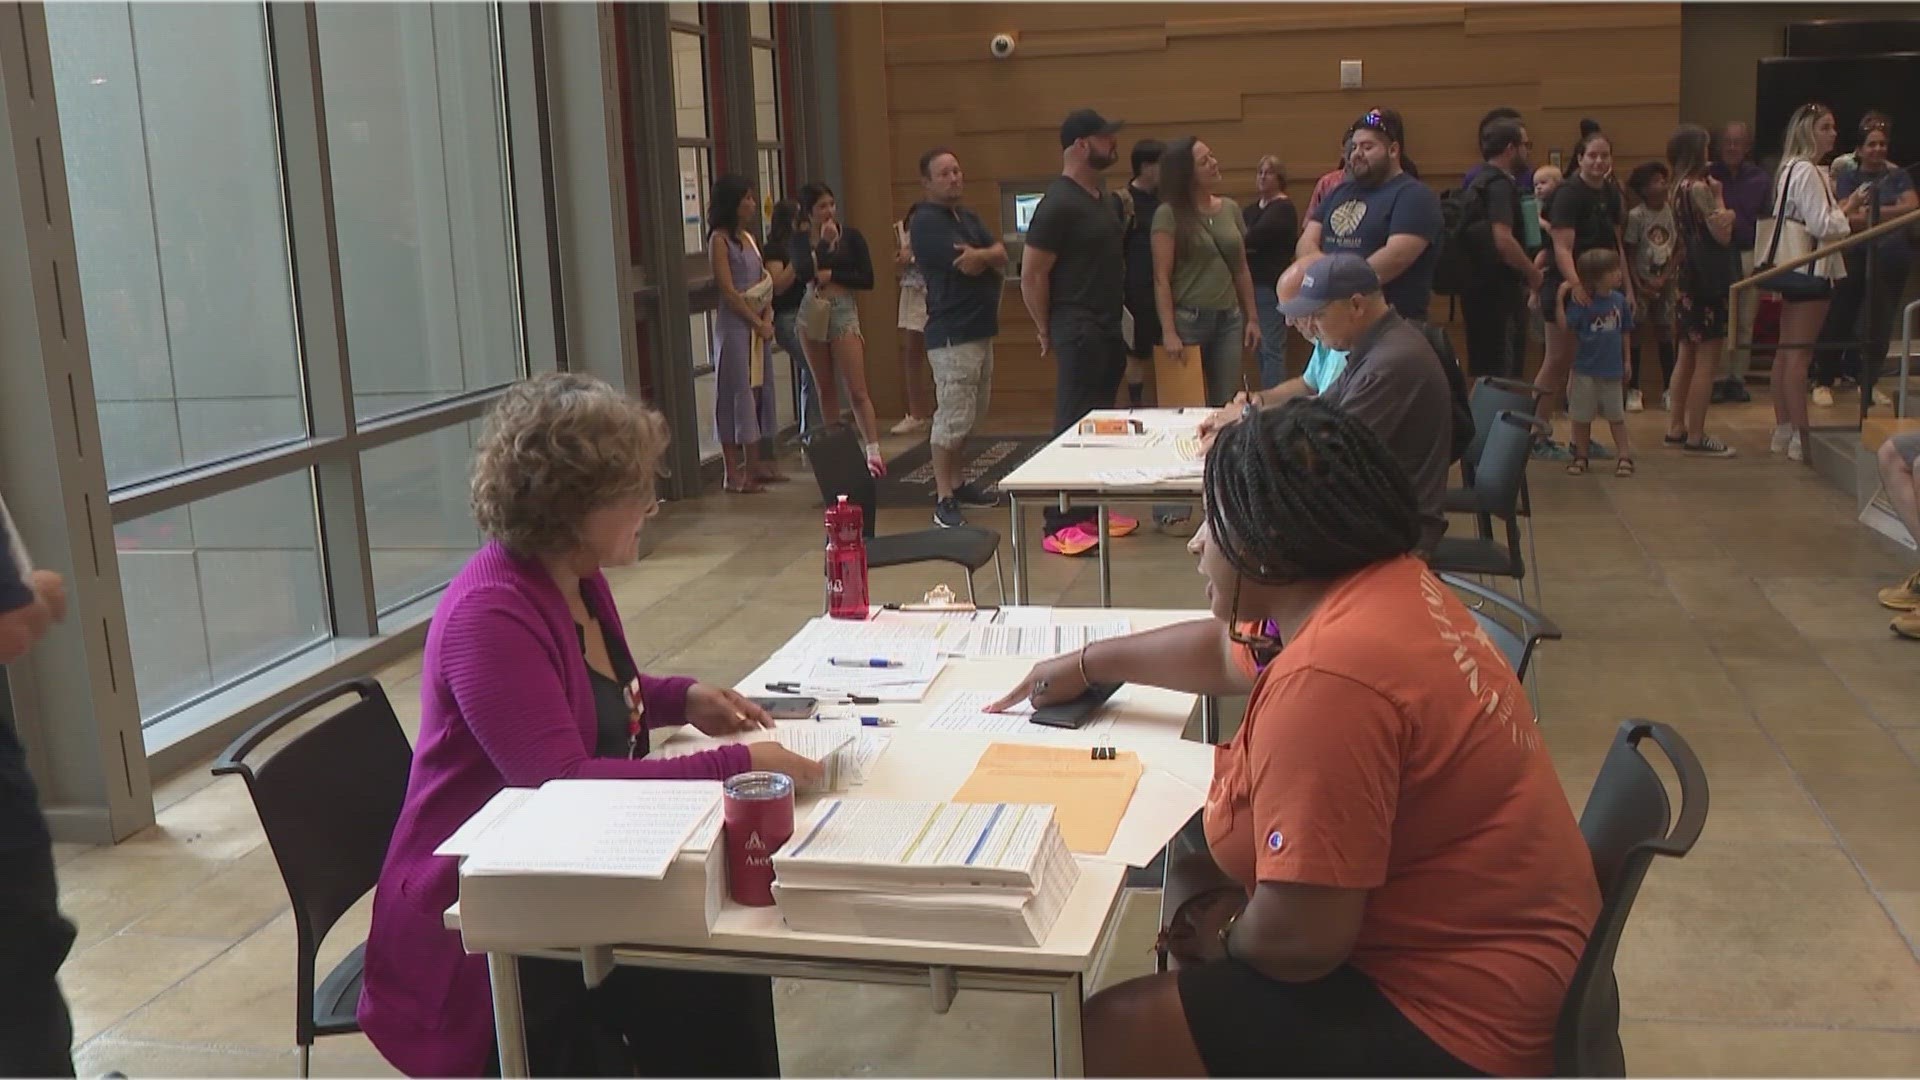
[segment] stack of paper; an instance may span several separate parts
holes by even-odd
[[[796,791],[803,795],[845,791],[862,780],[868,767],[886,749],[888,732],[877,729],[866,729],[850,723],[806,721],[780,724],[775,727],[716,739],[677,737],[662,745],[657,752],[661,757],[672,758],[701,752],[719,745],[765,741],[777,741],[800,756],[822,765],[826,775],[819,784],[797,783]]]
[[[1043,622],[1008,618],[999,623],[973,625],[955,649],[966,658],[1045,658],[1077,651],[1092,642],[1123,636],[1131,632],[1131,622],[1123,617],[1082,623]]]
[[[760,670],[766,681],[798,683],[801,693],[814,696],[857,694],[889,702],[913,702],[921,700],[945,667],[946,657],[936,639],[944,629],[937,621],[925,627],[892,624],[877,634],[871,623],[838,624],[855,628],[845,632],[809,627],[780,650]],[[964,624],[955,624],[954,630],[964,629]]]
[[[711,781],[573,780],[551,782],[537,790],[511,789],[499,793],[435,853],[463,858],[460,879],[461,930],[470,949],[586,946],[634,938],[634,918],[693,942],[704,937],[718,916],[725,891],[726,872],[721,844],[721,784]]]
[[[1173,465],[1110,469],[1097,471],[1093,474],[1096,482],[1107,487],[1143,487],[1175,482],[1197,480],[1204,476],[1204,461],[1192,460]]]
[[[1062,838],[1051,807],[1013,804],[967,805],[940,803],[830,800],[821,804],[809,822],[774,857],[776,902],[787,925],[800,931],[984,944],[1037,946],[1045,940],[1079,877],[1079,868]]]

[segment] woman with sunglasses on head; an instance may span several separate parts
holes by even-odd
[[[1191,135],[1169,141],[1160,161],[1159,190],[1161,201],[1151,224],[1156,306],[1167,354],[1177,357],[1185,344],[1199,345],[1207,405],[1217,408],[1231,399],[1240,385],[1243,351],[1260,345],[1261,333],[1246,254],[1246,224],[1235,201],[1217,194],[1221,178],[1218,161],[1206,143]]]
[[[1804,230],[1809,250],[1845,236],[1853,230],[1849,215],[1861,208],[1872,189],[1862,186],[1842,201],[1836,196],[1830,174],[1820,164],[1832,150],[1837,132],[1833,111],[1817,103],[1800,106],[1791,117],[1783,141],[1783,157],[1775,176],[1773,206],[1775,225],[1771,243],[1756,243],[1756,265],[1776,265],[1789,259],[1780,253],[1790,230]],[[1760,286],[1781,295],[1780,340],[1785,343],[1775,350],[1770,382],[1775,421],[1769,449],[1802,462],[1809,433],[1808,377],[1814,346],[1832,301],[1834,283],[1848,274],[1841,255],[1829,255],[1807,266],[1764,281]]]
[[[1677,359],[1669,384],[1670,406],[1664,443],[1698,457],[1733,457],[1734,450],[1705,432],[1706,417],[1720,369],[1720,357],[1729,329],[1729,290],[1740,263],[1732,244],[1736,213],[1726,205],[1722,185],[1709,174],[1709,132],[1696,125],[1681,125],[1668,141],[1667,160],[1673,183],[1671,198],[1678,240],[1674,321],[1678,336]]]
[[[1833,406],[1832,387],[1846,377],[1862,382],[1870,367],[1876,373],[1888,354],[1892,328],[1912,265],[1910,230],[1901,229],[1843,253],[1848,275],[1838,283],[1821,334],[1822,340],[1865,341],[1864,347],[1823,347],[1813,360],[1814,405]],[[1834,167],[1834,193],[1844,200],[1865,186],[1875,192],[1848,214],[1855,232],[1876,225],[1868,213],[1874,196],[1880,203],[1879,221],[1887,221],[1920,206],[1911,174],[1889,161],[1890,117],[1875,110],[1860,121],[1861,141],[1847,168],[1837,160]],[[1876,385],[1871,393],[1874,405],[1892,405],[1892,398]],[[1867,281],[1867,248],[1874,252],[1872,282]]]
[[[1095,995],[1084,1005],[1082,1038],[1088,1076],[1298,1075],[1443,1076],[1551,1074],[1555,1019],[1601,905],[1592,864],[1519,682],[1469,612],[1413,553],[1421,525],[1412,485],[1384,444],[1362,424],[1326,403],[1301,398],[1225,427],[1205,463],[1205,526],[1193,540],[1213,617],[1095,646],[1040,665],[1007,700],[1049,705],[1078,696],[1088,682],[1127,680],[1212,695],[1250,694],[1244,724],[1219,755],[1204,818],[1207,849],[1174,861],[1165,902],[1175,913],[1162,938],[1177,970],[1132,980]]]
[[[1542,392],[1539,416],[1550,421],[1558,407],[1564,405],[1571,364],[1577,344],[1573,332],[1557,322],[1558,296],[1562,284],[1573,283],[1572,301],[1582,305],[1592,302],[1575,269],[1579,255],[1596,248],[1614,249],[1624,265],[1630,265],[1622,240],[1626,211],[1624,196],[1613,178],[1612,144],[1593,122],[1585,120],[1573,157],[1578,170],[1561,183],[1552,196],[1547,214],[1552,245],[1537,303],[1547,323],[1545,354],[1534,383]],[[1569,459],[1568,452],[1548,437],[1536,444],[1536,455],[1555,460]],[[1638,303],[1630,280],[1625,287],[1630,304]]]
[[[410,1076],[498,1076],[487,959],[467,952],[443,916],[458,895],[458,861],[433,852],[504,787],[533,788],[555,779],[722,779],[754,769],[818,779],[821,767],[771,741],[732,745],[668,760],[648,755],[651,731],[685,724],[711,736],[773,726],[765,711],[731,690],[640,672],[628,647],[603,568],[632,564],[639,533],[658,506],[654,485],[668,436],[662,415],[589,375],[551,372],[511,387],[493,406],[476,452],[471,491],[476,521],[489,539],[447,587],[428,631],[421,680],[421,720],[405,799],[375,892],[357,1020],[387,1061]],[[529,1063],[534,1076],[778,1076],[771,984],[764,978],[619,967],[596,988],[584,985],[577,962],[519,959]]]

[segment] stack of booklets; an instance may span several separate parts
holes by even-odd
[[[635,940],[641,919],[649,941],[702,941],[718,917],[726,891],[720,783],[712,781],[571,780],[550,782],[540,788],[503,790],[435,852],[460,859],[461,931],[469,949],[562,948]]]
[[[776,903],[787,926],[799,931],[1003,946],[1037,946],[1046,940],[1079,879],[1079,867],[1064,841],[1051,805],[826,800],[774,857]]]

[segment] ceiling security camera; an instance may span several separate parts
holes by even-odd
[[[1017,44],[1017,40],[1013,35],[1005,33],[995,34],[991,40],[989,48],[992,56],[997,59],[1006,59],[1014,54]]]

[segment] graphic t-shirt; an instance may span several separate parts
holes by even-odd
[[[1261,880],[1367,890],[1365,914],[1348,962],[1371,978],[1401,1012],[1451,1055],[1492,1075],[1551,1075],[1553,1033],[1560,1005],[1601,905],[1592,862],[1530,709],[1525,691],[1475,618],[1418,558],[1402,557],[1364,569],[1339,582],[1256,681],[1243,725],[1230,744],[1219,749],[1205,816],[1208,844],[1220,867],[1251,892]]]
[[[1670,201],[1657,210],[1644,205],[1634,207],[1628,212],[1624,241],[1633,262],[1632,271],[1636,281],[1646,281],[1668,272],[1676,252],[1677,232],[1674,207]]]
[[[1389,304],[1404,317],[1421,321],[1428,320],[1436,249],[1433,245],[1443,224],[1438,194],[1407,173],[1401,173],[1376,186],[1350,180],[1336,187],[1317,207],[1313,218],[1322,224],[1320,247],[1324,253],[1348,252],[1366,259],[1384,247],[1392,236],[1405,234],[1420,237],[1429,245],[1402,274],[1383,284],[1383,293]]]
[[[1565,325],[1574,331],[1578,343],[1573,365],[1574,374],[1597,378],[1620,379],[1625,375],[1623,344],[1626,336],[1633,328],[1630,308],[1623,293],[1616,291],[1591,298],[1588,304],[1577,304],[1569,295],[1565,308]]]

